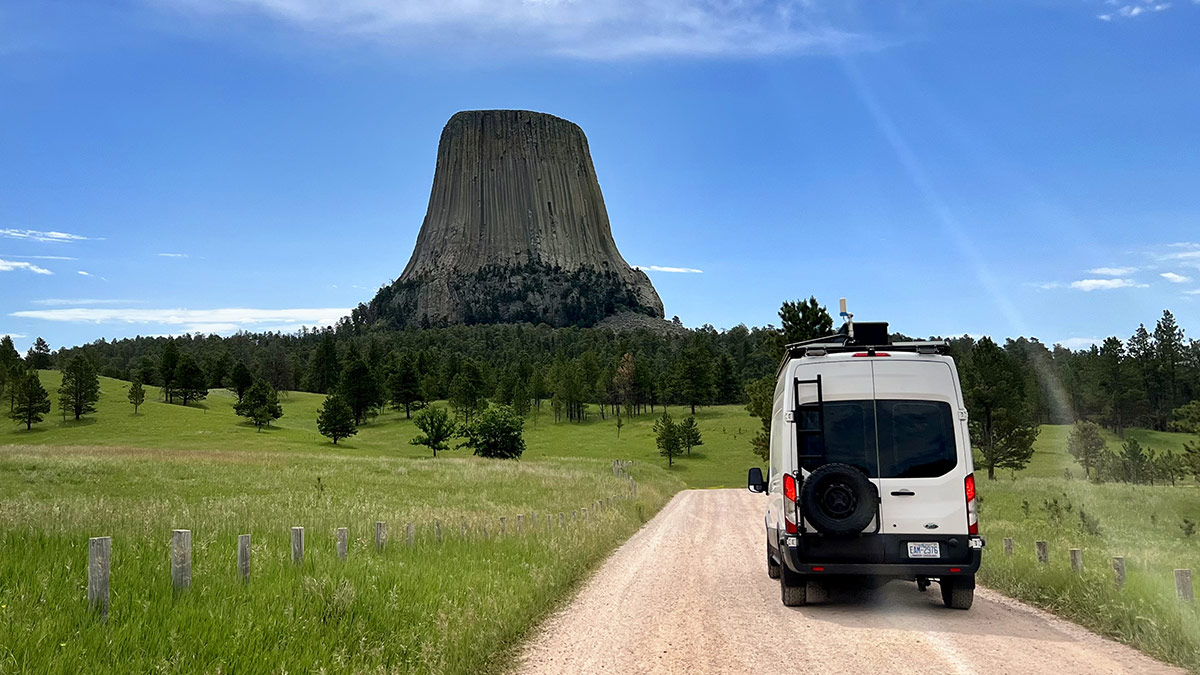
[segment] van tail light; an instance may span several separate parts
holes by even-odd
[[[976,496],[976,486],[973,474],[968,474],[965,480],[965,495],[967,507],[968,521],[968,530],[969,534],[975,535],[979,534],[979,529]]]
[[[797,533],[796,515],[797,511],[796,507],[797,489],[795,477],[791,474],[785,474],[783,480],[784,495],[785,499],[783,504],[786,533],[793,534]]]

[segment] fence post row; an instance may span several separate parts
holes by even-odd
[[[89,539],[88,576],[87,595],[89,606],[94,610],[98,611],[102,622],[108,618],[110,601],[109,580],[111,553],[111,537],[96,537]]]
[[[191,566],[191,531],[178,529],[173,531],[171,547],[171,578],[174,589],[181,590],[188,588],[191,584],[192,571]]]
[[[250,534],[243,534],[238,536],[237,549],[237,565],[240,577],[244,583],[249,582],[250,578],[251,562],[250,552],[251,538]]]

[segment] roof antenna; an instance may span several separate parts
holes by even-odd
[[[853,342],[854,338],[853,315],[848,312],[846,298],[840,298],[840,315],[844,320],[847,330],[847,334],[850,342]]]

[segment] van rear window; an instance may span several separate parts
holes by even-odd
[[[810,470],[825,462],[840,462],[855,466],[873,478],[916,478],[941,476],[954,469],[958,461],[951,407],[946,402],[914,400],[860,400],[827,402],[825,408],[824,460],[801,460],[802,467]],[[801,406],[801,429],[814,430],[819,427],[819,415],[815,404]],[[800,436],[800,455],[821,455],[821,438],[812,436]]]

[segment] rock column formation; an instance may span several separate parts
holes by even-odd
[[[628,266],[616,247],[585,135],[578,125],[554,116],[525,110],[462,111],[451,118],[442,131],[429,206],[411,258],[398,281],[382,289],[369,306],[359,308],[364,319],[406,326],[472,323],[529,322],[556,325],[590,325],[610,315],[627,312],[662,318],[664,306],[645,273]]]

